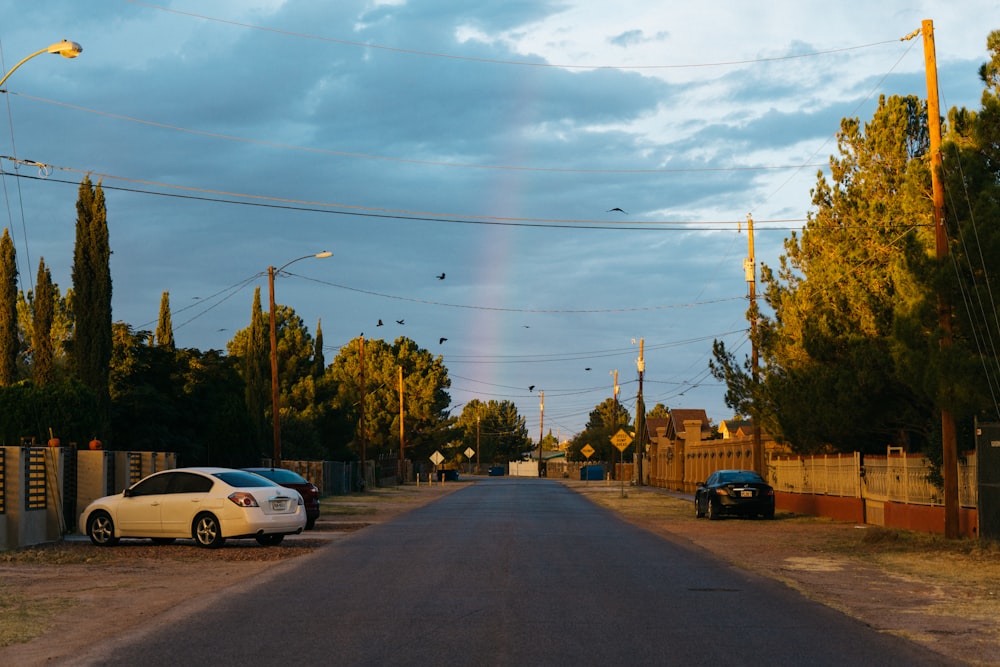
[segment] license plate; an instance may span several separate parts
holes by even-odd
[[[744,498],[748,498],[753,497],[753,492],[748,490],[744,490],[740,492],[740,497]]]
[[[288,503],[287,499],[275,499],[271,501],[271,506],[273,510],[278,511],[283,511],[287,509]]]

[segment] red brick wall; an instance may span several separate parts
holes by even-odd
[[[864,507],[862,499],[844,497],[802,494],[798,494],[775,491],[776,509],[807,515],[828,517],[837,520],[864,523]]]

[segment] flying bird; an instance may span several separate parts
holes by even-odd
[[[585,367],[585,371],[589,371],[593,370],[589,367],[587,367],[586,369]]]
[[[439,338],[439,345],[448,340],[448,339],[444,337],[440,337],[442,338]]]
[[[380,327],[383,326],[383,321],[380,319],[379,318],[377,325],[378,326]]]
[[[616,207],[611,209],[605,212],[619,212],[625,214],[628,212],[619,207]]]
[[[402,319],[398,320],[396,320],[397,324],[404,325],[405,323],[406,322]]]
[[[529,388],[529,392],[533,391],[535,387],[535,385],[531,385],[527,388]]]
[[[438,280],[444,280],[446,276],[446,275],[443,271],[441,274],[436,276]]]

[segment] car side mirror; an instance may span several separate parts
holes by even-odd
[[[130,488],[126,488],[123,492],[123,496],[126,497],[132,497],[132,493]]]

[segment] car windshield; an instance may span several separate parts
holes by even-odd
[[[764,483],[764,481],[758,473],[750,471],[732,471],[734,472],[720,473],[719,480],[719,484],[740,483]]]
[[[232,487],[239,488],[255,488],[273,486],[278,486],[277,484],[252,473],[241,471],[225,471],[213,473],[213,475]]]
[[[252,472],[265,477],[280,484],[306,484],[309,482],[294,471],[282,469],[253,469]]]

